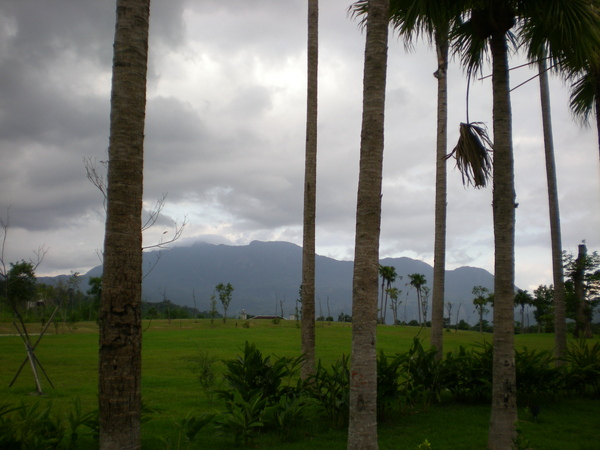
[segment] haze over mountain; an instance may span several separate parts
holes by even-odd
[[[249,245],[241,246],[219,245],[199,243],[186,247],[176,247],[158,252],[148,252],[144,254],[144,267],[147,273],[143,281],[143,301],[158,302],[166,298],[177,304],[196,307],[200,310],[209,310],[210,298],[217,283],[231,283],[234,288],[230,310],[231,314],[238,314],[243,310],[252,315],[281,313],[281,301],[285,318],[294,313],[301,282],[301,247],[287,242],[269,242],[253,241]],[[340,313],[351,314],[352,282],[353,262],[337,260],[322,256],[316,256],[316,314],[337,318]],[[473,322],[477,320],[472,303],[472,288],[476,285],[484,286],[493,291],[494,276],[482,268],[461,267],[446,273],[446,292],[445,301],[453,303],[452,320],[456,320],[456,313],[462,319]],[[402,290],[400,297],[399,320],[416,320],[416,292],[408,285],[408,274],[422,273],[432,288],[433,268],[427,263],[406,257],[381,259],[380,264],[395,267],[397,274],[402,277],[397,279],[394,286]],[[87,273],[85,277],[102,275],[102,267],[98,266]],[[386,317],[391,322],[391,311]],[[84,280],[82,289],[88,284]]]

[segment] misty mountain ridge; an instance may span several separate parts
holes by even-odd
[[[231,283],[234,288],[229,311],[231,315],[239,315],[243,309],[247,314],[281,314],[281,306],[285,317],[294,314],[301,284],[302,247],[288,242],[270,242],[254,241],[247,245],[235,246],[220,244],[198,243],[188,246],[144,253],[143,302],[159,302],[167,299],[177,304],[194,307],[201,311],[210,309],[210,298],[217,283]],[[336,321],[340,313],[351,314],[353,262],[336,260],[328,257],[316,255],[315,291],[316,316],[332,316]],[[472,322],[477,320],[472,303],[472,286],[481,285],[493,292],[494,276],[484,269],[465,266],[446,272],[445,302],[452,302],[452,322],[456,320],[457,312],[460,318]],[[419,273],[424,275],[430,289],[433,281],[433,267],[425,262],[405,257],[380,259],[382,265],[393,266],[399,276],[393,286],[401,290],[398,319],[409,321],[417,318],[416,291],[406,284],[410,281],[408,274]],[[81,287],[85,291],[88,277],[101,275],[103,266],[97,266],[83,276]],[[388,324],[392,321],[391,309],[387,314]],[[431,299],[428,307],[430,319]]]

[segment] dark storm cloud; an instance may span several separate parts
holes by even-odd
[[[190,222],[185,237],[188,242],[200,239],[243,244],[253,239],[286,239],[300,244],[305,136],[306,30],[306,2],[302,0],[153,0],[151,8],[149,73],[145,151],[145,211],[167,192],[164,214],[144,238],[148,244],[186,214]],[[86,178],[82,159],[107,160],[109,104],[115,1],[53,0],[51,8],[42,8],[36,0],[4,0],[0,4],[0,215],[11,205],[11,252],[17,260],[42,243],[48,243],[47,272],[97,265],[96,250],[102,246],[104,213],[101,194]],[[436,106],[435,53],[424,44],[408,55],[395,33],[390,39],[381,236],[381,257],[407,255],[432,260]],[[320,4],[319,141],[317,199],[317,252],[349,260],[353,254],[362,100],[364,34],[347,13],[349,2],[325,1]],[[548,232],[538,87],[531,82],[513,93],[517,197],[517,275],[529,284],[549,276]],[[564,246],[573,249],[581,239],[587,239],[591,249],[598,248],[599,207],[597,171],[598,158],[593,130],[580,130],[568,114],[566,89],[554,80],[552,94]],[[492,270],[493,250],[491,191],[465,188],[450,159],[448,181],[448,265],[470,264]],[[455,62],[449,70],[448,148],[455,146],[459,123],[466,120],[466,79]],[[487,79],[471,84],[469,119],[491,123],[491,81]],[[513,86],[532,74],[513,71]]]

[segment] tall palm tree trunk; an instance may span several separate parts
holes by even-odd
[[[597,136],[598,141],[599,157],[600,159],[600,75],[600,71],[596,70],[594,76],[594,104],[596,119],[596,125],[598,137]]]
[[[447,149],[447,76],[448,54],[448,38],[437,33],[435,37],[438,68],[435,75],[438,81],[436,164],[435,225],[433,282],[431,334],[431,344],[436,350],[436,359],[441,360],[443,353],[443,337],[445,278],[446,239],[447,193],[447,161],[446,157]]]
[[[377,449],[377,391],[376,336],[378,291],[379,250],[384,134],[385,94],[386,83],[389,0],[370,0],[368,5],[363,86],[363,106],[359,178],[357,200],[355,251],[353,278],[352,333],[352,346],[350,380],[348,450],[364,450]]]
[[[384,312],[384,300],[385,282],[385,278],[384,274],[383,274],[380,269],[381,281],[381,292],[379,318],[379,322],[384,324],[383,320]]]
[[[508,56],[505,32],[494,32],[491,39],[491,50],[493,65],[493,122],[494,144],[493,169],[493,213],[495,250],[494,315],[492,405],[488,441],[488,450],[504,450],[512,448],[516,433],[517,412],[516,405],[516,381],[514,347],[514,255],[515,211],[514,168],[512,141],[511,109],[509,87]]]
[[[302,318],[301,341],[302,352],[306,357],[301,370],[302,378],[305,378],[314,371],[315,363],[315,242],[316,204],[316,193],[317,135],[318,91],[318,0],[308,0],[308,45],[307,68],[307,115],[306,138],[305,174],[304,193],[302,274]]]
[[[562,365],[567,348],[566,305],[565,299],[564,276],[562,256],[562,245],[559,206],[557,180],[554,152],[549,86],[547,69],[545,60],[541,59],[539,63],[539,74],[543,129],[549,207],[553,275],[554,291],[554,317],[555,339],[555,354],[557,367]]]
[[[418,321],[419,325],[422,325],[422,320],[421,305],[422,307],[421,292],[420,287],[417,287],[417,296],[418,316]]]
[[[111,107],[106,230],[105,234],[102,300],[100,309],[99,372],[99,417],[101,449],[140,449],[141,376],[141,303],[142,251],[141,220],[143,185],[143,147],[146,95],[149,16],[149,0],[118,0],[114,47]]]
[[[577,338],[583,338],[587,339],[592,338],[591,323],[590,324],[591,314],[588,304],[585,297],[585,274],[587,254],[587,248],[585,244],[579,244],[578,249],[578,256],[576,260],[573,275],[574,292],[577,303],[575,321],[575,327],[574,336]]]
[[[382,324],[386,324],[386,316],[388,300],[389,290],[391,287],[391,281],[388,279],[386,283],[385,296],[383,308],[383,311]]]

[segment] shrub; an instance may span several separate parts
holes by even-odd
[[[349,367],[349,359],[346,355],[342,355],[342,358],[331,365],[331,372],[324,368],[320,360],[319,360],[314,374],[308,377],[305,384],[305,391],[309,397],[313,398],[319,404],[320,408],[329,421],[331,428],[342,428],[347,425],[348,421],[349,403],[349,384],[350,380]]]
[[[235,359],[223,361],[227,369],[224,379],[232,390],[226,391],[218,391],[219,395],[227,399],[232,398],[232,391],[238,391],[245,401],[249,401],[258,392],[267,400],[268,404],[276,404],[283,395],[292,395],[296,393],[296,388],[290,385],[291,379],[297,374],[304,359],[302,356],[291,358],[286,357],[276,358],[271,362],[271,356],[264,357],[254,344],[250,344],[246,340],[243,356],[239,356]]]
[[[7,404],[0,405],[0,449],[36,449],[59,448],[76,448],[79,434],[79,428],[83,425],[93,430],[96,425],[96,413],[82,413],[78,398],[74,402],[74,411],[68,412],[65,418],[58,416],[52,414],[52,404],[48,402],[44,405],[39,401],[30,405],[23,405],[15,406]],[[68,433],[64,425],[64,418],[69,426]]]
[[[230,396],[226,401],[227,412],[218,415],[215,419],[215,427],[225,435],[233,435],[235,444],[242,444],[245,446],[257,435],[259,428],[264,426],[262,419],[267,400],[258,392],[253,392],[251,396],[246,400],[239,391],[233,391]]]
[[[424,349],[420,340],[415,336],[412,345],[408,352],[397,356],[401,368],[400,372],[401,382],[400,392],[403,399],[407,404],[414,404],[418,401],[422,401],[425,405],[429,405],[433,400],[439,401],[441,398],[441,393],[444,388],[444,375],[442,369],[442,364],[436,360],[436,350],[432,348],[428,350]]]
[[[270,356],[264,357],[255,345],[246,341],[243,355],[231,360],[224,361],[227,369],[224,378],[230,389],[216,391],[219,396],[225,400],[226,411],[215,418],[215,423],[218,429],[234,435],[236,442],[246,445],[258,432],[261,427],[270,427],[280,429],[283,433],[288,433],[295,419],[303,417],[303,403],[298,401],[302,388],[302,383],[298,382],[296,386],[292,386],[292,380],[298,373],[304,357],[300,356],[295,358],[282,357],[271,360]]]
[[[600,341],[591,346],[585,339],[581,339],[569,345],[565,359],[566,364],[562,367],[563,381],[565,389],[571,393],[576,393],[583,396],[590,394],[600,397]]]
[[[558,386],[559,374],[558,370],[554,366],[554,358],[551,352],[546,350],[538,351],[530,351],[525,346],[522,351],[515,350],[516,378],[518,395],[529,401],[534,397],[555,393]]]
[[[217,357],[204,350],[199,350],[196,355],[189,357],[189,365],[192,372],[198,379],[201,385],[205,389],[209,389],[213,387],[215,380],[214,364],[218,361]]]
[[[381,349],[377,358],[377,398],[378,418],[384,421],[387,410],[390,406],[398,400],[400,384],[399,377],[401,358],[397,357],[390,360]]]
[[[447,354],[444,363],[444,384],[457,401],[469,401],[486,402],[490,399],[491,393],[492,370],[493,358],[493,349],[490,343],[485,342],[472,350],[468,350],[460,346],[457,352]]]

